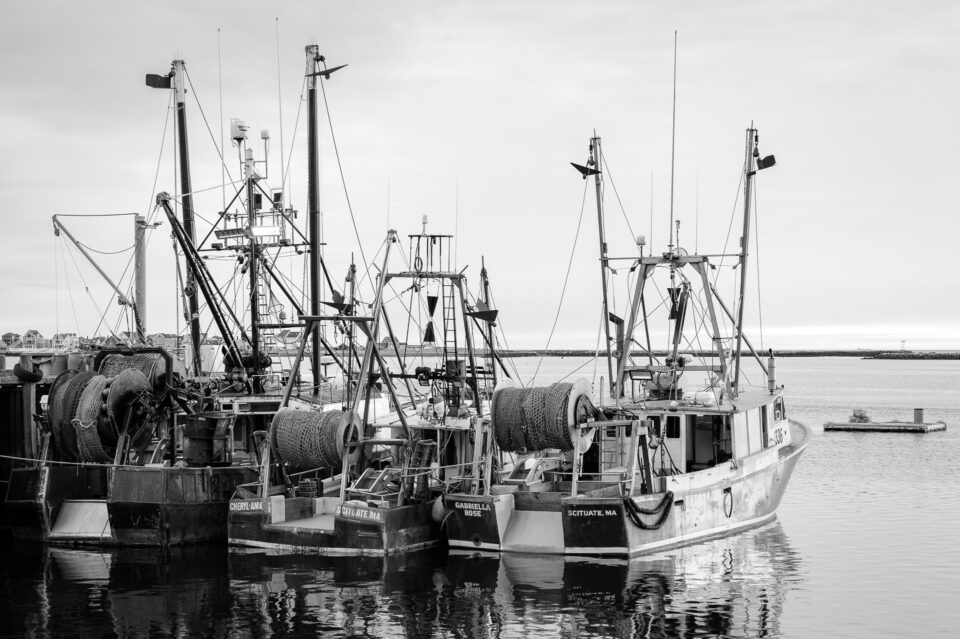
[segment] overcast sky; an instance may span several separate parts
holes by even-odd
[[[485,256],[510,346],[543,347],[557,308],[580,214],[584,183],[567,163],[585,161],[589,136],[598,131],[609,167],[607,209],[612,253],[631,250],[631,237],[609,182],[611,176],[633,230],[651,235],[654,249],[665,250],[669,222],[670,129],[674,30],[679,31],[675,208],[685,248],[718,253],[726,241],[742,163],[744,130],[753,120],[760,131],[760,152],[777,155],[778,165],[758,177],[757,200],[762,316],[767,347],[898,347],[960,349],[960,288],[954,256],[960,231],[956,187],[960,166],[960,9],[954,2],[682,2],[434,2],[232,2],[6,2],[0,29],[0,129],[5,135],[0,183],[0,330],[93,333],[110,292],[53,234],[50,216],[56,213],[151,213],[153,189],[175,191],[169,128],[161,155],[169,94],[143,86],[144,73],[167,73],[174,58],[183,57],[203,113],[219,143],[221,81],[224,127],[233,116],[271,131],[270,182],[279,185],[280,145],[292,156],[290,190],[293,206],[306,211],[304,121],[293,136],[303,79],[304,45],[316,42],[331,65],[350,64],[325,85],[347,185],[367,258],[376,252],[389,225],[405,236],[419,231],[424,213],[433,232],[458,232],[457,258],[476,284],[481,256]],[[589,198],[554,347],[592,347],[596,340],[599,294],[594,204]],[[357,248],[327,130],[321,134],[324,220],[330,262],[339,280]],[[149,331],[172,331],[176,325],[173,264],[168,225],[153,232],[149,250]],[[207,218],[221,207],[220,167],[196,100],[188,102],[195,190],[210,188],[196,207]],[[80,240],[100,251],[122,251],[133,242],[129,218],[67,221]],[[129,253],[103,259],[119,278]]]

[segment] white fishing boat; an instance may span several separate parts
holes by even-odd
[[[789,420],[782,386],[776,384],[774,356],[757,352],[743,331],[752,190],[756,173],[775,164],[773,156],[759,157],[756,129],[746,130],[743,233],[739,253],[729,256],[692,254],[681,248],[671,219],[670,243],[664,253],[644,255],[644,238],[638,238],[639,256],[608,257],[602,206],[603,159],[598,136],[591,138],[587,166],[574,165],[585,178],[594,177],[597,194],[606,343],[608,386],[596,393],[587,380],[521,389],[503,381],[494,392],[489,427],[493,435],[485,479],[470,491],[445,496],[445,532],[452,548],[507,552],[603,555],[636,555],[684,545],[760,525],[774,518],[793,470],[810,437],[807,427]],[[613,312],[607,296],[612,264],[630,271],[634,280],[624,320]],[[715,269],[729,267],[722,258],[732,258],[739,285],[737,305],[729,306],[719,297]],[[762,386],[753,388],[747,383],[747,357],[756,362]],[[668,347],[654,351],[650,335],[662,335]],[[666,331],[656,332],[654,322],[665,319]]]

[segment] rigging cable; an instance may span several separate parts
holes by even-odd
[[[509,352],[510,348],[506,337],[506,333],[503,326],[502,319],[498,317],[497,326],[499,330],[499,337],[503,344],[505,349]],[[520,376],[519,371],[513,358],[507,358],[510,362],[513,373],[512,377],[516,383],[523,388],[524,384]],[[491,289],[490,294],[490,300],[492,308],[497,308],[497,306],[493,291]]]
[[[287,180],[290,180],[291,173],[290,170],[290,166],[297,136],[299,126],[300,116],[304,99],[304,93],[306,86],[306,77],[304,77],[301,90],[300,99],[298,107],[297,115],[295,119],[293,135],[291,142],[291,146],[285,163],[286,167],[285,174]],[[286,189],[287,184],[283,182],[282,188]]]
[[[221,164],[232,184],[233,178],[229,168],[226,164],[221,149],[214,136],[201,105],[198,94],[193,86],[189,73],[184,64],[184,69],[186,77],[199,111],[211,140],[213,143],[221,162]]]
[[[589,358],[581,364],[572,370],[562,377],[557,380],[558,383],[566,380],[586,366],[592,361],[596,362],[597,357],[591,359]],[[597,352],[599,352],[599,345],[597,348]],[[595,377],[596,373],[595,371],[594,375]],[[596,363],[595,366],[596,369]]]
[[[87,214],[61,214],[59,213],[55,216],[58,218],[71,217],[80,217],[87,218],[92,217],[96,218],[107,217],[120,217],[127,216],[136,215],[136,213],[109,213]]]
[[[592,376],[591,383],[596,384],[599,363],[599,359],[601,335],[603,334],[603,329],[604,313],[601,306],[600,316],[601,314],[600,322],[600,326],[598,327],[596,344],[595,349],[595,354],[593,359],[594,363],[593,375]],[[579,370],[582,366],[576,369],[574,370]],[[603,392],[601,384],[601,394]]]
[[[726,255],[727,249],[732,231],[732,226],[736,215],[737,207],[739,200],[739,195],[741,191],[741,187],[743,183],[746,165],[744,163],[744,167],[741,172],[737,187],[736,194],[734,201],[727,232],[722,250],[717,272],[714,278],[713,285],[716,287],[720,272],[719,268],[723,266],[723,260]]]
[[[136,245],[135,244],[123,249],[116,251],[105,251],[96,249],[82,242],[78,242],[79,245],[83,247],[92,252],[97,253],[103,255],[117,255],[128,251],[133,249]]]
[[[85,290],[97,312],[101,313],[100,320],[93,334],[96,335],[100,327],[103,323],[106,314],[97,303],[95,299],[90,291],[89,286],[86,282],[73,254],[68,252],[68,254],[71,259],[80,278]],[[111,290],[111,297],[113,293]]]
[[[557,324],[559,319],[568,282],[579,237],[579,232],[581,228],[586,199],[588,182],[584,179],[584,187],[580,212],[573,245],[564,279],[557,311],[545,346],[540,355],[538,363],[530,382],[532,384],[534,383],[543,361],[546,351],[549,347]]]
[[[603,152],[601,148],[601,161],[607,176],[614,191],[615,196],[620,207],[623,216],[629,230],[634,241],[637,239],[637,235],[635,234],[619,195],[614,182],[613,177]]]
[[[338,148],[332,123],[332,119],[325,90],[325,82],[319,82],[324,100],[324,106],[331,135],[331,139],[334,149],[340,175],[344,190],[345,198],[361,256],[366,271],[369,272],[370,267],[365,257],[356,222],[346,183]],[[373,285],[371,280],[371,287]]]

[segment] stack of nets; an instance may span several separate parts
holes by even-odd
[[[339,410],[321,411],[282,409],[274,417],[272,423],[273,441],[280,458],[293,469],[307,470],[325,467],[339,466],[343,460],[342,453],[348,439],[354,439],[357,433],[347,426],[351,423],[345,417],[345,413]]]
[[[491,417],[497,445],[504,451],[539,451],[548,449],[571,450],[575,447],[571,437],[570,402],[574,389],[574,383],[557,383],[546,387],[522,388],[501,388],[496,392],[491,411]]]

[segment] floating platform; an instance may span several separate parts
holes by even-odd
[[[945,422],[924,423],[892,421],[894,422],[828,422],[824,424],[824,431],[872,432],[889,432],[924,433],[942,431],[946,430]]]

